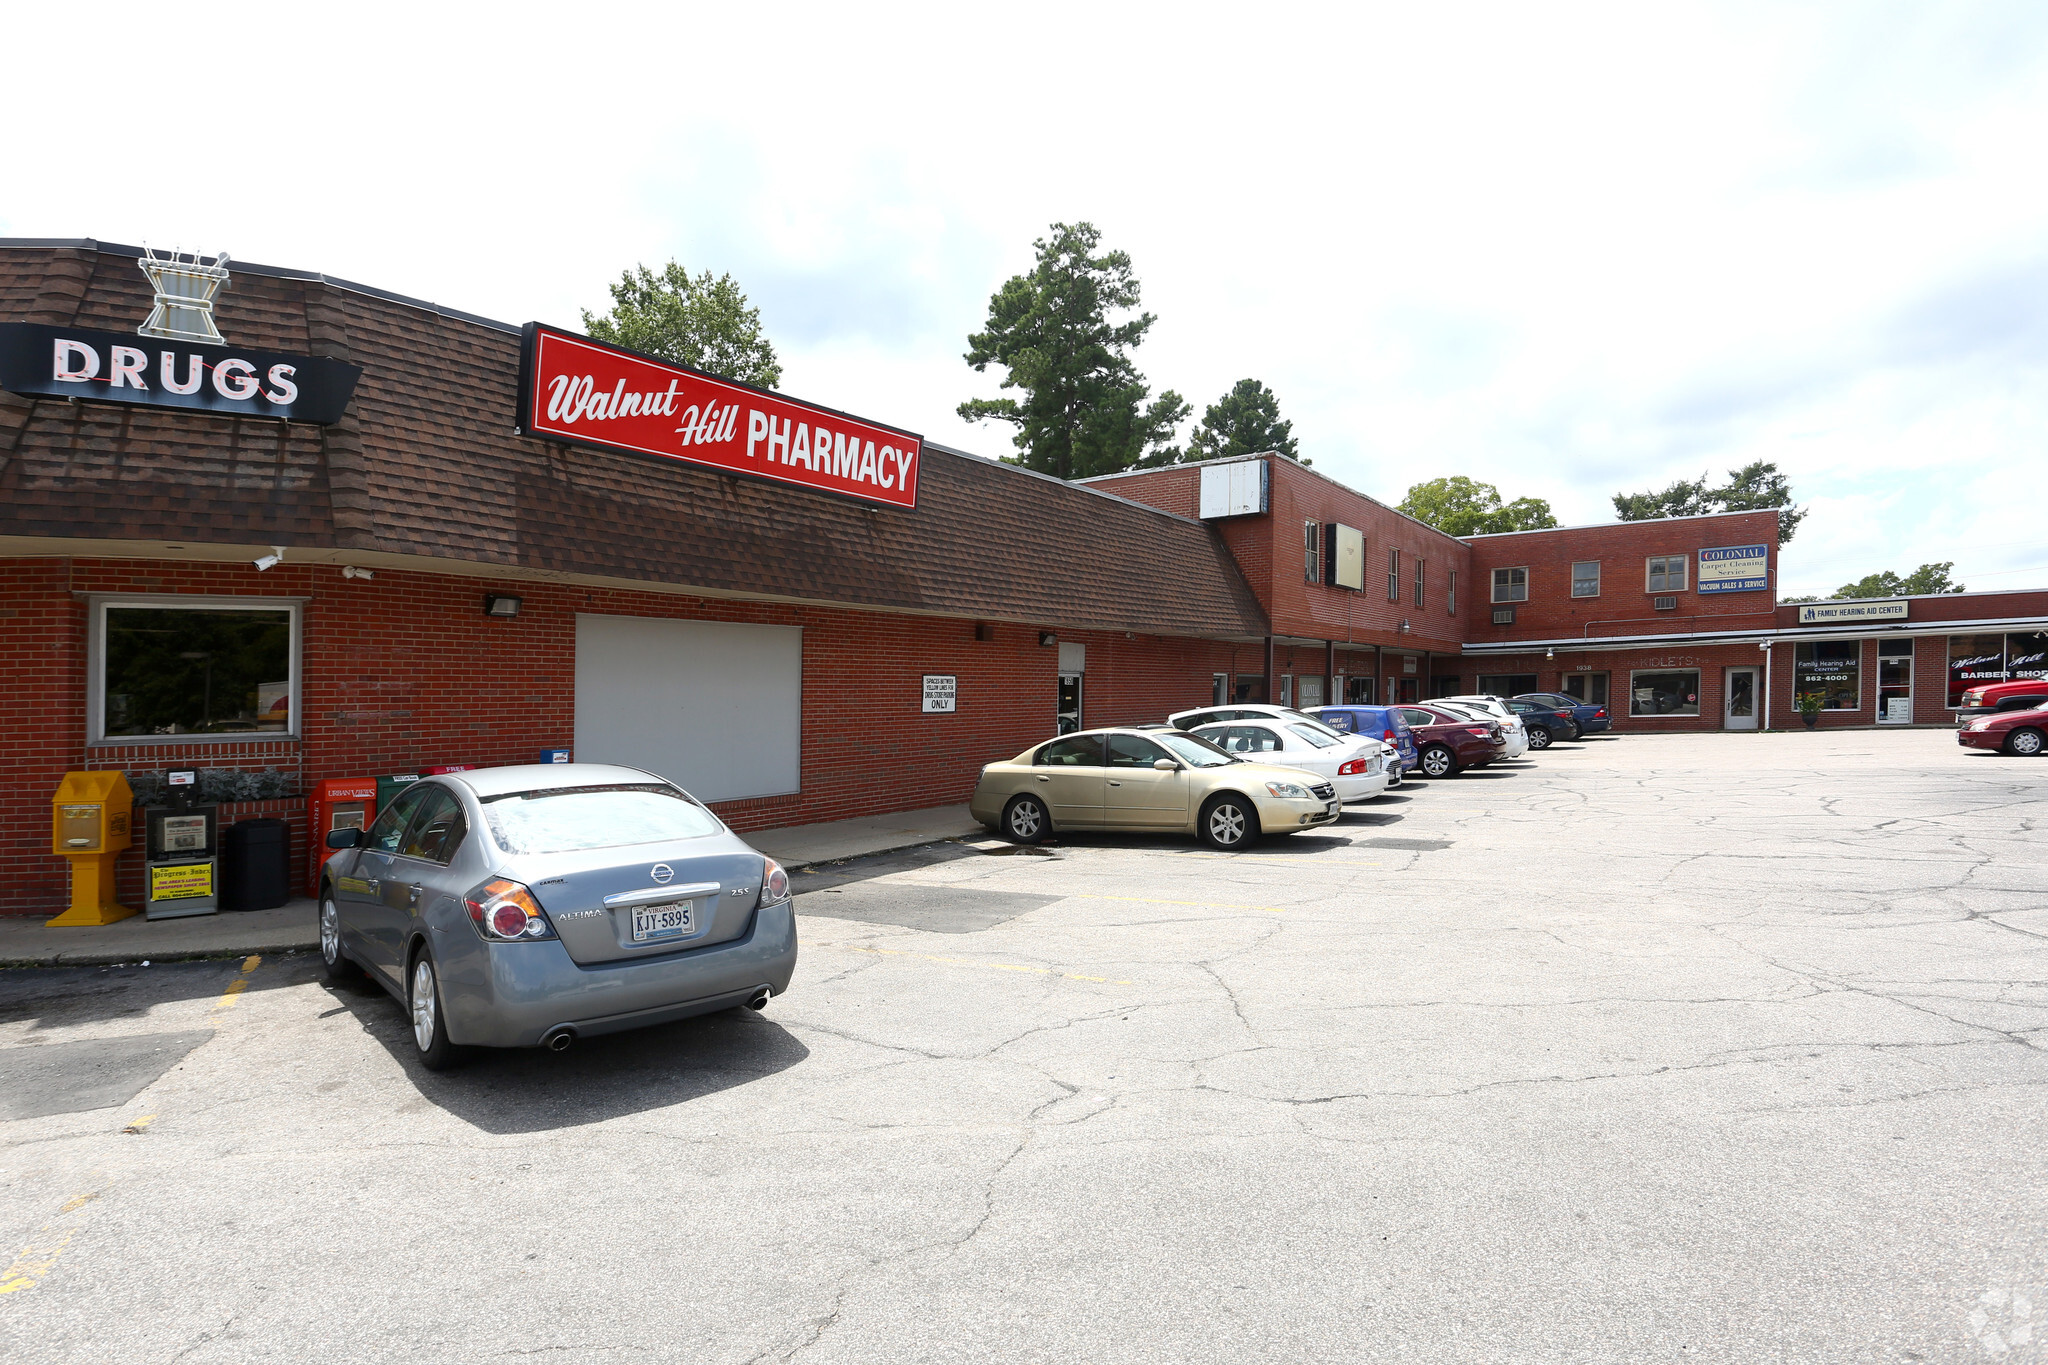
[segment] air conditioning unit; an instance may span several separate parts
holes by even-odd
[[[1515,623],[1516,615],[1516,607],[1509,606],[1507,607],[1495,607],[1492,611],[1492,623],[1496,625],[1511,625]]]
[[[1678,599],[1674,596],[1661,596],[1653,599],[1653,608],[1658,611],[1672,611],[1677,609]]]

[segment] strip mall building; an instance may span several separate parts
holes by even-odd
[[[1784,726],[1796,691],[1827,694],[1822,725],[1945,724],[1961,686],[2044,669],[2048,593],[1988,593],[1802,608],[1776,605],[1776,517],[1757,513],[1453,539],[1292,461],[1271,454],[1066,483],[933,444],[899,429],[627,355],[545,327],[514,327],[306,272],[236,264],[210,306],[219,341],[135,249],[91,241],[0,241],[0,638],[6,644],[9,742],[0,761],[0,913],[46,913],[66,904],[66,865],[50,854],[50,798],[66,770],[231,769],[265,773],[283,794],[224,807],[222,820],[283,815],[307,858],[306,791],[319,780],[534,761],[549,749],[655,769],[689,786],[741,831],[963,802],[979,768],[1065,726],[1143,722],[1227,696],[1288,701],[1415,699],[1463,691],[1557,690],[1608,703],[1620,732]],[[130,851],[122,892],[136,905],[141,850]]]

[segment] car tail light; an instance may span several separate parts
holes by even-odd
[[[1352,776],[1368,773],[1371,769],[1372,760],[1366,756],[1341,764],[1338,770],[1338,776]]]
[[[1471,727],[1468,732],[1481,738],[1498,738],[1499,734],[1498,730],[1489,730],[1485,728],[1477,727]]]
[[[465,899],[465,905],[480,934],[490,941],[523,941],[555,938],[555,933],[545,914],[528,888],[517,882],[504,879],[493,879],[474,889]]]
[[[1603,707],[1596,710],[1595,719],[1602,719],[1607,718],[1607,710]]]
[[[773,858],[764,858],[764,867],[761,891],[757,900],[757,908],[778,904],[789,899],[789,880],[787,872]]]
[[[1384,731],[1382,739],[1390,745],[1398,745],[1398,736],[1396,731],[1390,728]]]

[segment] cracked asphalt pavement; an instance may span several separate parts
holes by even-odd
[[[1340,825],[1222,857],[1173,837],[1080,835],[1038,852],[982,841],[854,862],[799,877],[802,966],[772,1005],[544,1053],[488,1054],[439,1076],[416,1067],[398,1006],[378,990],[324,987],[309,958],[0,973],[0,1222],[14,1262],[0,1271],[0,1354],[10,1361],[654,1359],[697,1362],[2030,1361],[2048,1332],[2043,1103],[2048,1094],[2048,763],[1962,753],[1945,731],[1596,739],[1351,808]]]

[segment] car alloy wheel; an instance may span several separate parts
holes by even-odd
[[[2041,731],[2030,728],[2022,728],[2013,732],[2007,741],[2010,752],[2020,756],[2037,756],[2042,753],[2044,746],[2044,737]]]
[[[1538,726],[1528,729],[1528,739],[1531,749],[1539,750],[1547,748],[1552,742],[1551,732],[1545,727]]]
[[[1455,761],[1453,756],[1448,750],[1441,747],[1434,746],[1425,750],[1422,756],[1421,765],[1425,774],[1433,778],[1448,776],[1455,768]]]
[[[330,890],[322,898],[319,919],[321,956],[324,973],[331,982],[352,978],[360,974],[360,968],[344,951],[340,939],[338,908]]]
[[[420,1060],[429,1070],[443,1070],[455,1063],[456,1049],[449,1041],[432,957],[423,947],[414,963],[410,979],[409,1005],[413,1032]]]
[[[1013,799],[1004,812],[1003,827],[1007,837],[1021,844],[1033,844],[1045,837],[1049,827],[1049,815],[1045,808],[1035,797],[1020,796]]]
[[[1238,799],[1224,797],[1212,803],[1203,815],[1202,832],[1207,842],[1218,849],[1232,849],[1244,845],[1252,835],[1252,815]]]

